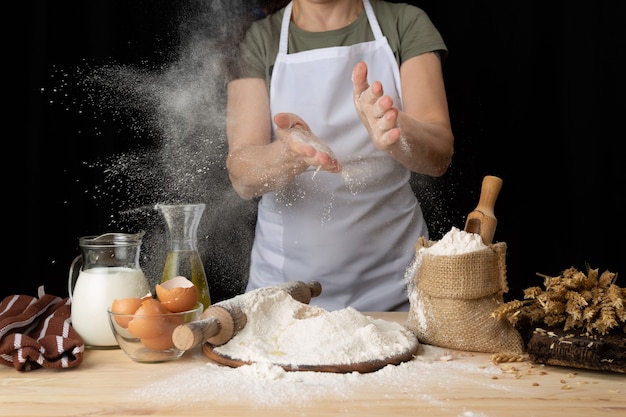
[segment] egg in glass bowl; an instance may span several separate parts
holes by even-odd
[[[108,310],[110,324],[114,335],[121,349],[135,362],[148,363],[155,363],[175,360],[181,357],[185,351],[176,348],[172,340],[172,333],[177,326],[200,319],[204,307],[201,303],[197,302],[189,309],[173,312],[167,309],[163,303],[153,297],[146,297],[139,299],[131,298],[116,300]]]

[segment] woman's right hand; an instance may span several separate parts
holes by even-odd
[[[276,114],[274,118],[270,117],[269,97],[264,79],[247,78],[231,81],[228,85],[227,132],[229,149],[226,164],[230,181],[239,196],[246,199],[259,197],[269,192],[280,190],[311,167],[333,173],[341,172],[341,167],[333,153],[321,140],[314,135],[308,125],[297,115],[290,113]],[[275,123],[277,138],[273,137],[272,121]]]
[[[295,114],[291,113],[277,113],[274,118],[278,138],[284,145],[286,151],[290,153],[294,159],[310,166],[333,173],[341,172],[342,168],[332,150],[312,132],[310,128],[305,121]]]

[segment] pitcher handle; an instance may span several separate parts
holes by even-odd
[[[70,266],[68,280],[68,294],[70,299],[70,303],[72,301],[73,293],[73,288],[75,284],[75,282],[78,276],[78,273],[74,274],[74,269],[77,263],[80,261],[80,265],[78,266],[82,266],[82,255],[77,255],[72,262]]]

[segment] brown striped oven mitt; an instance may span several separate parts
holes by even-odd
[[[13,367],[19,371],[28,371],[39,368],[70,368],[79,365],[82,361],[84,350],[83,340],[73,328],[70,320],[71,303],[69,298],[63,298],[45,293],[43,287],[38,287],[39,298],[26,295],[11,295],[4,298],[0,304],[0,363]]]

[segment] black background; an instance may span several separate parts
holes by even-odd
[[[495,174],[504,180],[496,205],[498,224],[494,240],[507,242],[508,298],[522,298],[522,289],[544,282],[537,274],[555,275],[572,266],[584,271],[588,267],[625,274],[624,238],[625,186],[622,149],[626,138],[622,125],[624,107],[624,14],[619,1],[592,2],[574,9],[570,2],[518,1],[411,1],[426,10],[442,34],[450,50],[445,76],[457,150],[449,173],[436,180],[415,177],[433,239],[439,239],[453,226],[463,228],[466,215],[477,205],[482,177]],[[0,296],[16,293],[35,295],[40,284],[50,293],[66,297],[68,267],[78,252],[78,237],[118,230],[135,231],[141,225],[111,221],[119,211],[137,201],[152,202],[149,189],[130,199],[133,187],[113,187],[96,161],[158,142],[152,132],[136,128],[136,120],[146,115],[108,109],[88,104],[94,98],[78,84],[83,70],[113,63],[154,68],[175,61],[191,10],[213,2],[164,0],[36,1],[27,14],[27,34],[17,41],[27,53],[25,63],[28,82],[25,140],[22,134],[13,139],[20,153],[5,152],[6,161],[20,166],[5,174],[5,184],[16,184],[19,192],[6,198],[5,274]],[[199,238],[214,302],[242,291],[254,215],[251,205],[239,202],[233,210],[215,200],[232,199],[223,167],[219,163],[208,172],[206,180],[221,191],[207,203],[207,214]],[[161,248],[146,244],[142,263],[153,281],[159,266]],[[216,102],[223,100],[223,90],[215,90]],[[212,132],[222,142],[224,133]],[[237,2],[222,1],[233,9]],[[222,157],[226,149],[222,145],[217,151]],[[25,65],[14,65],[20,73]],[[153,176],[161,175],[155,166]]]

